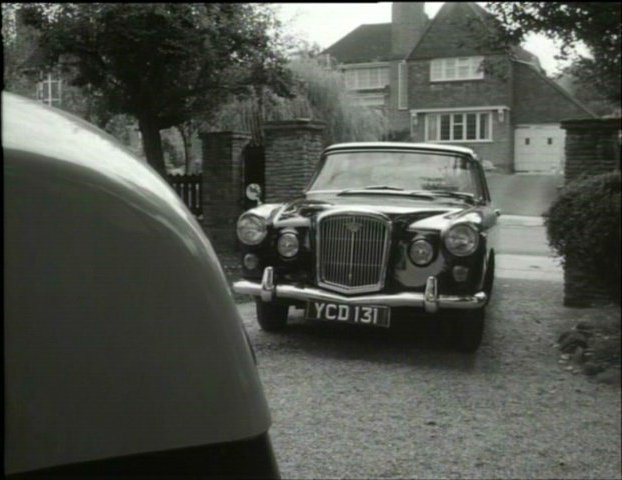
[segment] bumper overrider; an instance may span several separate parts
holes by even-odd
[[[261,283],[247,280],[238,281],[233,284],[234,291],[239,294],[246,294],[261,298],[265,302],[273,301],[277,299],[285,299],[301,301],[316,301],[355,305],[382,305],[392,307],[417,307],[422,308],[429,313],[433,313],[439,309],[475,309],[484,308],[488,296],[483,292],[479,292],[472,295],[438,295],[438,280],[433,275],[427,278],[425,292],[403,292],[391,294],[382,293],[362,295],[351,297],[313,287],[301,286],[284,283],[275,285],[273,267],[265,267]]]

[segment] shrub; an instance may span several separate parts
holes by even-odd
[[[549,244],[565,262],[569,259],[584,272],[602,281],[604,285],[611,288],[613,298],[619,301],[620,295],[620,239],[621,235],[620,218],[620,199],[621,183],[620,172],[612,172],[604,174],[581,178],[567,185],[545,215],[545,222]]]
[[[250,92],[245,96],[232,97],[228,103],[224,104],[210,120],[210,129],[218,130],[248,131],[260,138],[262,122],[273,120],[292,120],[304,118],[324,122],[326,126],[323,132],[324,145],[353,141],[370,141],[379,140],[387,135],[388,125],[385,116],[378,110],[359,105],[347,92],[342,73],[324,67],[315,59],[302,58],[289,61],[288,67],[297,81],[293,90],[294,98],[281,98],[266,87],[261,94]]]

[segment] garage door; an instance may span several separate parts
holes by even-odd
[[[515,146],[514,165],[517,172],[560,173],[563,171],[564,157],[565,130],[561,129],[558,124],[534,124],[528,125],[517,126],[515,130]]]

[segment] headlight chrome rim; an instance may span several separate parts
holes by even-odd
[[[280,235],[277,242],[277,250],[280,255],[285,258],[292,258],[296,256],[299,251],[300,244],[297,233],[291,232],[286,232]]]
[[[471,225],[466,223],[461,223],[453,226],[447,231],[444,237],[444,244],[448,251],[454,256],[463,257],[471,255],[476,252],[479,246],[479,231]]]
[[[408,255],[411,261],[416,265],[421,267],[427,265],[431,263],[434,257],[434,249],[431,243],[426,239],[422,238],[418,238],[413,241],[410,245],[408,249]]]
[[[258,245],[267,237],[267,223],[265,219],[255,214],[242,214],[238,220],[236,227],[237,238],[246,245]]]

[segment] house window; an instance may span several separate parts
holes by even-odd
[[[61,104],[62,82],[59,78],[55,77],[49,72],[44,79],[37,83],[37,90],[36,95],[38,100],[48,105],[56,107],[60,107]]]
[[[430,78],[431,82],[446,81],[472,80],[484,78],[484,72],[481,66],[484,57],[479,56],[473,57],[460,57],[436,59],[431,61]]]
[[[405,61],[403,61],[398,64],[398,109],[402,110],[407,108],[407,65]]]
[[[367,89],[384,88],[389,82],[389,71],[388,67],[374,67],[372,68],[360,68],[346,69],[345,72],[346,87],[350,90]]]
[[[426,141],[439,142],[447,142],[458,141],[462,142],[477,141],[489,141],[492,139],[491,128],[491,112],[465,112],[463,113],[435,113],[426,115]]]
[[[374,107],[381,108],[385,106],[385,98],[383,93],[378,94],[372,93],[362,93],[357,94],[352,94],[351,98],[356,105],[368,107]]]

